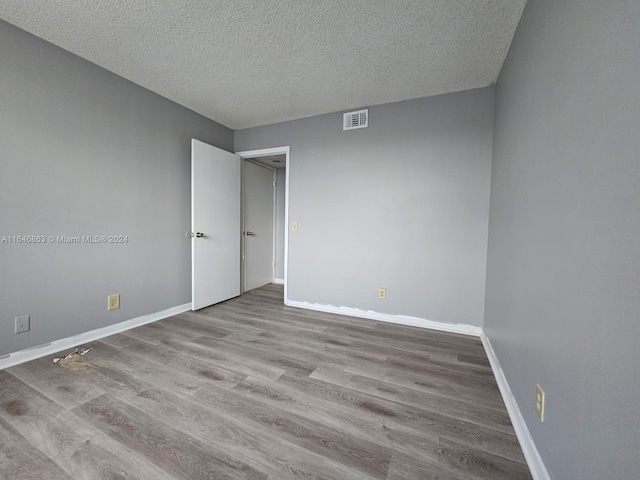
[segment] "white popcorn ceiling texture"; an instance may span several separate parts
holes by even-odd
[[[0,18],[201,114],[234,129],[263,125],[327,113],[488,86],[496,81],[527,0],[128,0],[1,0]]]

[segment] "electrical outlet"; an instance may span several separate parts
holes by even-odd
[[[120,296],[119,294],[116,294],[108,296],[108,310],[112,310],[119,309],[120,307]]]
[[[386,289],[384,288],[379,288],[378,291],[378,298],[382,300],[385,300],[386,298]]]
[[[17,334],[25,332],[30,331],[30,317],[31,316],[27,315],[26,316],[22,316],[18,317],[15,318],[15,334]]]
[[[536,400],[535,404],[536,408],[536,412],[541,422],[544,422],[545,400],[545,394],[540,385],[536,385]]]
[[[292,221],[291,227],[293,232],[297,232],[298,230],[298,222],[296,221]]]

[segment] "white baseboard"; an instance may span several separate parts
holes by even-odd
[[[275,279],[274,279],[273,283],[276,284],[280,285],[284,285],[284,279],[277,278]]]
[[[542,460],[527,426],[523,416],[502,369],[494,350],[488,337],[483,332],[480,336],[503,399],[513,426],[534,480],[552,480]]]
[[[86,343],[93,341],[140,326],[191,310],[192,304],[188,303],[158,312],[142,316],[112,325],[100,328],[62,339],[43,345],[27,349],[12,353],[5,357],[0,359],[0,370],[13,366],[67,349],[73,348]]]
[[[292,307],[363,318],[404,325],[412,326],[453,333],[475,336],[480,336],[483,328],[467,324],[455,324],[428,320],[416,317],[388,314],[354,308],[306,302],[294,301],[286,299],[285,305]]]

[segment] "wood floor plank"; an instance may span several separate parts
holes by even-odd
[[[283,341],[294,341],[296,345],[303,344],[318,349],[322,349],[328,353],[341,353],[356,356],[366,355],[365,359],[373,357],[381,360],[394,359],[425,365],[431,365],[449,369],[469,375],[482,376],[492,376],[490,368],[478,364],[462,363],[458,360],[458,355],[479,360],[483,358],[479,356],[458,354],[453,347],[430,348],[428,353],[418,353],[391,346],[378,341],[374,344],[359,340],[346,338],[338,333],[329,330],[324,332],[297,331],[274,334],[267,332],[262,333],[259,337],[275,337]]]
[[[14,429],[0,417],[0,478],[4,480],[41,480],[45,478],[52,480],[64,480],[68,478],[68,474],[25,439]]]
[[[243,479],[259,480],[266,479],[266,475],[221,451],[200,442],[186,434],[165,426],[140,410],[108,395],[103,395],[72,410],[80,417],[95,424],[111,437],[178,478],[193,480],[203,480],[213,478],[238,480]]]
[[[162,347],[172,352],[190,356],[206,362],[215,366],[247,376],[253,376],[262,377],[274,380],[281,376],[286,370],[283,368],[276,367],[262,363],[244,355],[237,355],[222,352],[191,342],[186,342],[168,337],[163,339],[160,343]],[[245,335],[244,333],[236,334],[235,333],[225,337],[227,340],[231,337],[238,335]]]
[[[351,365],[345,368],[345,372],[375,379],[398,385],[459,399],[469,402],[474,402],[492,408],[504,408],[504,404],[498,389],[491,379],[487,386],[480,382],[472,382],[466,383],[464,379],[454,377],[455,381],[449,381],[449,376],[447,372],[439,371],[433,371],[430,375],[425,372],[419,373],[393,368],[374,366]]]
[[[124,395],[136,393],[147,387],[137,375],[131,375],[121,369],[115,368],[108,364],[99,364],[95,362],[90,362],[85,358],[79,359],[71,365],[64,362],[57,364],[53,364],[49,358],[45,357],[10,369],[11,374],[28,384],[32,385],[45,395],[54,399],[56,385],[66,385],[70,386],[88,384],[95,388],[108,393],[119,392]],[[34,373],[29,370],[33,367],[42,369],[43,372],[47,372],[45,377],[51,380],[40,384],[41,379],[37,380],[30,379]],[[60,405],[66,409],[78,406],[72,403],[71,405]],[[29,365],[29,369],[23,369],[24,365]],[[96,355],[97,351],[93,350],[92,356]],[[94,344],[94,349],[98,348],[98,344]],[[54,365],[52,370],[50,365]]]
[[[449,381],[456,384],[494,391],[497,384],[493,375],[489,372],[480,370],[465,368],[459,365],[444,364],[431,361],[427,361],[419,362],[395,358],[391,357],[386,360],[384,366],[391,369],[411,373],[415,373],[420,376],[424,375],[444,377]]]
[[[401,426],[412,430],[417,435],[424,432],[433,437],[444,436],[466,444],[482,447],[484,442],[495,443],[495,437],[476,423],[459,419],[436,411],[431,411],[401,403],[390,401],[350,388],[340,386],[329,378],[320,382],[290,375],[285,375],[278,380],[276,384],[285,383],[325,401],[337,404],[333,408],[364,410],[386,417],[386,424]]]
[[[194,312],[187,312],[92,343],[90,353],[55,364],[51,355],[0,372],[0,478],[70,478],[84,480],[166,480],[212,478],[290,480],[439,480],[532,479],[481,343],[478,338],[283,306],[283,286],[268,285],[226,302]]]
[[[449,351],[452,355],[441,355],[440,352],[430,352],[429,355],[418,354],[400,351],[390,353],[387,358],[427,365],[431,365],[449,369],[470,375],[485,377],[493,375],[487,359],[480,356],[456,353],[453,349]],[[460,358],[470,359],[470,361],[464,361]],[[486,360],[486,365],[482,362]]]
[[[372,337],[379,337],[385,339],[391,339],[403,342],[409,344],[416,344],[432,346],[438,346],[482,352],[482,344],[479,338],[471,336],[462,335],[445,332],[437,331],[432,332],[424,328],[409,326],[404,326],[401,329],[395,328],[389,323],[376,321],[374,330],[357,325],[344,325],[340,328],[346,332],[351,333],[358,333]]]
[[[480,434],[478,438],[482,443],[482,447],[488,452],[522,463],[526,463],[525,459],[507,413],[506,409],[490,408],[453,398],[435,395],[405,387],[345,373],[334,370],[331,375],[330,383],[373,395],[400,403],[441,413],[479,425]],[[283,376],[278,383],[286,382],[289,377]],[[327,366],[321,366],[317,371],[327,371]]]
[[[489,361],[485,355],[474,355],[458,353],[457,358],[458,361],[469,365],[482,366],[490,370],[491,367]]]
[[[419,457],[411,457],[394,453],[390,466],[387,480],[477,480],[466,475],[465,472],[453,469],[440,464],[436,464],[426,461]]]
[[[324,333],[338,336],[349,339],[360,340],[375,345],[396,347],[397,348],[418,353],[428,353],[434,351],[449,351],[452,349],[458,352],[464,352],[469,354],[478,355],[482,353],[482,349],[481,345],[469,344],[452,345],[446,342],[431,338],[425,331],[422,335],[408,336],[385,336],[383,331],[372,331],[351,326],[339,327],[326,329]]]
[[[103,344],[98,344],[91,356],[87,357],[85,360],[95,373],[108,377],[118,383],[118,387],[105,389],[107,393],[118,398],[125,399],[152,388],[161,387],[178,394],[188,394],[208,382],[214,376],[207,373],[203,375],[197,374],[206,370],[189,370],[189,374],[184,374],[182,370],[174,368],[174,366],[160,363],[157,359],[139,354],[138,344],[134,344],[131,348],[118,350]],[[226,376],[221,376],[219,381],[225,381]],[[118,372],[118,376],[114,375],[113,371]],[[235,386],[235,381],[230,383]]]
[[[6,372],[0,372],[0,419],[17,431],[45,456],[55,462],[56,466],[66,472],[63,478],[72,478],[78,480],[111,480],[115,478],[149,480],[171,480],[170,476],[154,465],[137,456],[90,425],[51,401]],[[56,478],[57,469],[51,467],[52,478]],[[38,478],[50,478],[48,473]]]
[[[50,357],[14,367],[11,371],[14,376],[26,382],[33,388],[43,394],[56,403],[66,409],[70,409],[92,398],[102,395],[104,391],[97,383],[83,377],[77,376],[70,377],[67,369],[53,363]],[[44,376],[43,372],[48,372]]]
[[[156,345],[160,344],[162,339],[169,335],[173,338],[180,338],[188,340],[192,340],[197,337],[190,333],[186,335],[173,332],[168,333],[166,329],[161,328],[156,325],[152,327],[148,325],[143,326],[123,332],[122,335],[138,340]]]
[[[477,336],[465,335],[443,331],[437,331],[426,329],[422,327],[412,326],[404,326],[400,329],[396,328],[395,324],[384,322],[376,322],[376,330],[380,332],[384,332],[392,334],[397,337],[411,337],[416,338],[427,337],[431,340],[445,342],[454,347],[461,345],[472,345],[476,347],[482,347],[482,342]]]
[[[441,438],[440,443],[440,462],[459,471],[465,472],[469,477],[480,480],[531,480],[532,477],[529,470],[526,465],[503,458],[448,439]]]
[[[360,352],[333,352],[329,354],[328,350],[323,350],[316,347],[310,346],[301,341],[295,335],[284,339],[284,335],[267,333],[264,333],[258,336],[247,338],[239,338],[232,335],[224,338],[225,342],[230,342],[239,346],[252,348],[273,354],[281,354],[297,360],[315,365],[322,363],[328,363],[346,367],[353,364],[374,365],[384,366],[387,357],[379,355],[364,354]]]
[[[221,338],[234,333],[238,333],[239,329],[233,328],[228,328],[215,322],[210,321],[207,323],[194,321],[185,313],[157,322],[158,325],[169,328],[173,331],[184,331],[196,334],[195,338],[199,336],[205,335],[216,338]],[[243,331],[247,330],[239,330]]]
[[[254,332],[257,334],[264,332],[265,330],[251,326],[242,324],[232,320],[226,320],[219,318],[215,318],[212,316],[205,313],[207,311],[215,313],[215,310],[208,310],[217,306],[206,309],[196,311],[184,312],[176,316],[175,318],[180,319],[185,318],[196,324],[206,327],[213,325],[230,330],[234,333],[239,333],[243,332],[247,333]]]
[[[202,334],[187,328],[176,328],[174,324],[176,320],[172,318],[168,318],[136,328],[124,333],[136,332],[138,335],[134,338],[143,339],[153,338],[154,334],[169,334],[174,337],[180,339],[190,341],[196,338]],[[211,331],[214,329],[208,329],[217,336],[220,336],[217,331]]]
[[[244,397],[236,393],[210,387],[205,387],[194,392],[194,397],[204,401],[214,403],[228,415],[243,419],[271,434],[283,438],[292,443],[332,460],[343,464],[379,479],[386,479],[390,457],[389,452],[370,442],[354,438],[348,435],[340,434],[323,425],[266,405]]]
[[[270,308],[264,305],[257,305],[254,300],[244,300],[238,299],[237,301],[227,302],[198,311],[201,313],[223,319],[231,320],[240,324],[250,326],[264,330],[277,330],[281,328],[305,329],[312,331],[322,331],[329,327],[341,328],[347,325],[357,326],[367,331],[374,330],[375,324],[368,320],[322,313],[289,308],[282,305],[276,308]]]
[[[191,375],[197,375],[204,378],[235,385],[238,382],[242,380],[246,376],[236,372],[215,366],[202,360],[180,354],[176,352],[140,340],[125,351],[137,357],[154,361],[161,365],[165,365],[181,371]],[[133,330],[125,333],[127,335],[136,330]]]
[[[100,343],[105,344],[111,347],[119,349],[122,348],[126,348],[130,346],[135,340],[135,339],[119,333],[100,339]]]
[[[304,335],[307,332],[295,331],[289,334],[275,334],[268,332],[246,338],[237,338],[225,337],[226,341],[273,352],[279,352],[300,359],[316,363],[333,364],[350,368],[359,367],[385,373],[390,370],[405,372],[409,374],[418,373],[420,378],[431,377],[445,377],[446,381],[466,387],[473,385],[483,388],[488,386],[494,399],[499,397],[495,393],[497,386],[491,371],[484,369],[468,368],[468,366],[432,360],[426,355],[419,359],[413,358],[409,360],[393,355],[389,356],[381,349],[371,349],[365,353],[362,348],[338,348],[347,345],[341,340],[313,332],[313,338]]]
[[[330,383],[403,404],[438,412],[448,416],[479,424],[511,434],[513,430],[508,415],[504,409],[492,408],[450,397],[438,395],[370,378],[352,374],[323,365],[312,374],[313,378],[322,379]]]
[[[336,462],[330,462],[324,457],[297,446],[276,436],[266,434],[260,429],[254,428],[240,417],[232,418],[214,404],[188,396],[180,397],[160,388],[142,392],[137,396],[129,398],[127,402],[166,424],[189,434],[207,445],[212,444],[224,449],[235,458],[240,458],[252,467],[269,475],[269,478],[288,479],[310,478],[328,480],[341,480],[348,478],[355,480],[372,480],[370,476]]]
[[[337,408],[336,404],[318,400],[318,398],[307,394],[296,388],[279,382],[269,383],[253,378],[247,378],[232,389],[247,397],[270,406],[321,424],[341,434],[355,437],[372,442],[391,451],[401,452],[410,455],[428,455],[430,451],[433,455],[433,460],[437,461],[436,451],[438,447],[438,438],[394,424],[383,409],[374,407],[374,403],[370,404],[369,408],[360,410]]]
[[[203,336],[192,341],[197,344],[212,348],[216,351],[220,351],[227,353],[241,355],[247,355],[264,363],[275,367],[298,372],[307,375],[311,374],[315,369],[317,365],[307,361],[298,359],[285,355],[277,353],[273,353],[252,347],[240,346],[230,343],[209,337]]]
[[[306,454],[295,457],[285,456],[287,461],[280,461],[278,465],[269,465],[271,470],[275,470],[283,475],[287,472],[295,471],[299,474],[305,471],[305,476],[312,475],[313,470],[309,467],[323,465],[323,460],[309,461],[309,452]],[[234,430],[237,440],[239,429],[227,426],[220,431],[221,425],[225,425],[225,421],[218,416],[210,413],[211,418],[207,421],[205,416],[201,415],[197,426],[191,423],[187,431],[193,432],[198,426],[206,425],[209,432],[217,432],[223,439],[230,430]],[[90,362],[96,362],[100,363],[106,359],[110,361],[112,365],[123,369],[135,362],[127,361],[126,352],[115,352],[120,355],[114,358],[113,353],[104,348],[96,348],[94,355],[85,361]],[[337,479],[346,478],[373,478],[366,475],[362,475],[356,470],[341,467],[334,462],[328,465],[324,465],[322,476],[317,478],[333,478]],[[139,392],[134,398],[130,395],[126,396],[126,401],[138,407],[143,399],[162,397],[170,405],[177,405],[180,398],[174,397],[170,400],[172,394],[168,391],[164,391],[161,395],[159,390],[151,389]],[[169,389],[173,388],[174,378],[177,372],[171,367],[165,367],[154,371],[152,382],[162,387]],[[212,383],[205,378],[200,385],[192,387],[188,390],[176,390],[178,392],[193,398],[194,392],[204,385],[222,388],[229,388],[234,385],[223,383]],[[146,409],[157,415],[161,414],[163,418],[168,417],[175,419],[176,411],[156,409]],[[271,451],[274,443],[283,443],[279,440],[275,441],[272,436],[264,441],[264,445],[269,445],[269,453],[273,456],[275,452]],[[291,445],[281,447],[280,457],[295,448]],[[199,410],[190,401],[189,418],[193,417],[194,411]],[[222,410],[220,403],[215,403],[216,409],[223,414],[227,414],[226,410]],[[256,432],[244,433],[244,439],[255,436]],[[147,369],[141,356],[142,365],[138,363],[136,368]],[[210,405],[211,401],[201,403],[205,405]],[[235,441],[232,437],[229,441]],[[258,454],[255,450],[252,454]],[[185,402],[184,397],[181,402]],[[251,445],[254,449],[256,445]]]

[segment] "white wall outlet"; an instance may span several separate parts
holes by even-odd
[[[385,300],[386,298],[386,289],[384,288],[379,288],[378,291],[378,298],[382,300]]]
[[[119,294],[116,294],[108,296],[108,310],[112,310],[119,309],[120,307],[120,296]]]
[[[296,221],[292,221],[291,228],[293,232],[297,232],[298,230],[298,222]]]
[[[540,385],[536,385],[536,400],[535,404],[536,408],[536,412],[541,422],[544,422],[545,400],[545,394]]]
[[[15,334],[17,334],[25,332],[30,331],[30,318],[29,314],[24,316],[16,317],[15,320]]]

